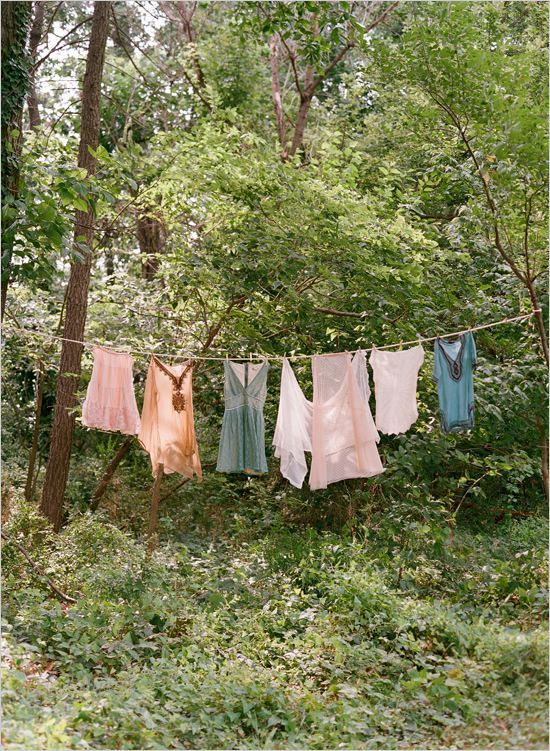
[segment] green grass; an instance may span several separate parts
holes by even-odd
[[[484,532],[460,527],[441,549],[419,544],[397,563],[383,529],[349,536],[270,524],[241,526],[241,535],[183,534],[176,521],[151,560],[146,559],[143,541],[109,523],[105,517],[75,516],[60,536],[53,535],[31,507],[19,502],[6,529],[24,542],[51,576],[78,599],[76,606],[61,606],[34,575],[11,544],[4,545],[4,746],[12,749],[103,748],[546,748],[547,740],[546,519],[509,522]]]

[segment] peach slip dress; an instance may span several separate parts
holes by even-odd
[[[418,417],[416,394],[418,372],[424,360],[424,348],[419,345],[406,350],[390,352],[373,348],[369,359],[373,372],[375,387],[376,409],[376,426],[378,430],[386,434],[399,434],[407,431]]]
[[[130,354],[117,352],[97,345],[93,350],[93,356],[94,360],[91,378],[83,405],[81,422],[84,426],[109,431],[116,431],[130,435],[134,435],[140,432],[140,419],[135,397],[132,371],[134,359]]]
[[[351,478],[374,476],[384,471],[376,445],[380,439],[369,408],[368,399],[370,392],[364,352],[358,351],[352,359],[350,353],[340,353],[333,355],[314,356],[312,365],[314,386],[312,432],[312,461],[309,484],[312,490],[326,488],[328,484]]]
[[[148,369],[141,420],[141,428],[138,438],[141,444],[150,455],[152,466],[153,476],[157,476],[159,464],[163,464],[165,475],[176,472],[190,478],[196,475],[198,479],[202,479],[202,472],[194,426],[192,391],[192,364],[189,362],[171,366],[166,365],[153,355]]]

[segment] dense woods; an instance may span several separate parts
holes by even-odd
[[[156,0],[57,2],[2,2],[2,304],[3,338],[2,502],[4,710],[3,741],[6,748],[545,748],[547,743],[547,542],[548,5],[536,2],[172,2]],[[433,369],[434,342],[427,341],[417,386],[418,419],[406,433],[382,436],[378,448],[385,472],[374,477],[344,480],[322,490],[296,489],[282,477],[271,444],[278,413],[281,361],[271,360],[264,408],[268,473],[257,477],[215,471],[224,406],[224,360],[346,352],[416,341],[522,316],[521,320],[476,330],[475,425],[453,434],[443,430]],[[132,353],[135,394],[140,412],[151,354],[170,364],[194,359],[193,405],[203,482],[176,474],[152,476],[150,458],[135,436],[85,428],[81,408],[91,376],[93,343]],[[291,364],[308,400],[313,392],[311,361],[304,357]]]

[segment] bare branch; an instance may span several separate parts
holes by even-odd
[[[345,46],[340,50],[324,69],[322,73],[318,77],[314,79],[312,86],[312,90],[315,90],[319,84],[323,81],[334,67],[340,62],[350,49],[351,49],[355,46],[355,42],[353,40],[349,40]],[[393,9],[399,4],[399,0],[396,0],[379,16],[371,22],[365,30],[364,34],[368,33],[382,22]]]
[[[71,29],[62,37],[58,41],[50,51],[40,59],[32,65],[32,69],[36,70],[55,52],[59,49],[61,44],[71,35],[78,29],[91,20],[91,17],[87,17],[82,21],[77,24]]]
[[[278,35],[283,45],[287,51],[288,57],[290,62],[294,77],[295,84],[298,92],[301,96],[302,93],[302,89],[299,78],[298,72],[296,66],[296,55],[295,51],[291,50],[283,36],[279,33]]]

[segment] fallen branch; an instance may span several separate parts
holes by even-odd
[[[172,495],[178,490],[185,484],[189,481],[190,478],[186,477],[185,477],[174,487],[171,489],[166,493],[160,497],[160,502],[164,501],[166,499]]]
[[[26,549],[18,542],[12,539],[2,530],[0,532],[1,536],[6,542],[11,543],[16,546],[39,576],[46,581],[48,585],[62,601],[68,604],[73,604],[77,602],[77,600],[64,593],[55,585],[32,559]]]
[[[510,515],[515,518],[530,517],[536,516],[535,512],[531,512],[515,510],[499,507],[490,507],[484,508],[472,501],[467,501],[462,504],[462,508],[470,508],[479,509],[497,515],[495,516],[506,515]],[[456,514],[459,509],[454,512]]]

